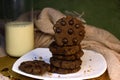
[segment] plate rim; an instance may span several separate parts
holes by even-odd
[[[22,56],[15,61],[12,67],[12,70],[17,73],[28,77],[39,79],[46,79],[44,80],[49,79],[49,80],[52,79],[57,79],[59,78],[45,77],[40,75],[40,76],[26,73],[22,71],[19,70],[17,66],[18,71],[17,69],[16,71],[15,65],[16,65],[19,60],[20,62],[20,59],[25,58],[23,56],[31,55],[29,54],[33,52],[36,50],[43,49],[48,50],[48,48],[37,48],[35,49],[34,49]],[[77,79],[75,80],[80,79],[78,80],[82,79],[80,80],[84,79],[88,79],[98,77],[103,74],[106,70],[107,68],[107,64],[105,58],[103,57],[104,56],[99,53],[95,51],[93,52],[98,53],[97,55],[101,56],[104,62],[104,70],[100,71],[102,72],[98,74],[100,75],[96,74],[98,75],[94,75],[94,77],[90,76],[87,78],[88,77],[84,78],[79,77],[75,78],[69,78],[69,80]],[[92,51],[94,50],[81,49],[84,51]],[[59,76],[60,80],[64,79],[68,79],[66,78],[60,77]],[[25,61],[24,59],[23,61]],[[26,61],[27,61],[27,60],[26,59]],[[21,74],[21,72],[22,72],[22,73]],[[51,74],[52,74],[52,73],[51,72]],[[26,76],[26,74],[27,74],[27,75]]]

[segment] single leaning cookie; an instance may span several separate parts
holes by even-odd
[[[82,40],[83,40],[85,33],[84,26],[83,26],[81,21],[73,17],[69,16],[65,17],[64,17],[58,20],[54,26],[53,29],[55,33],[55,36],[54,36],[56,43],[60,46],[68,46],[75,45],[79,45]]]

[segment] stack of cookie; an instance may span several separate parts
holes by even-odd
[[[54,28],[53,28],[55,33],[54,37],[55,41],[54,41],[50,44],[49,48],[52,53],[52,57],[50,58],[51,72],[63,74],[72,73],[79,71],[81,67],[80,66],[82,62],[81,58],[84,53],[83,52],[81,48],[80,43],[83,39],[85,34],[84,25],[83,27],[82,22],[75,18],[70,16],[66,16],[68,17],[64,17],[58,20],[54,26]]]

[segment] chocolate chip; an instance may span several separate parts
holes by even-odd
[[[72,38],[74,39],[72,40],[74,44],[77,44],[78,40],[76,38]]]
[[[69,35],[73,34],[74,30],[73,32],[73,29],[69,28],[71,29],[68,29],[68,34],[71,34]]]
[[[69,22],[69,25],[73,25],[74,23],[73,19],[72,18]]]
[[[56,31],[56,33],[61,33],[63,31],[59,28],[57,28]]]
[[[67,38],[63,38],[62,42],[65,44],[69,43],[68,42]]]
[[[75,27],[78,28],[81,26],[78,24],[76,24]]]
[[[60,22],[62,26],[65,26],[66,24],[66,22],[62,20],[61,22]]]

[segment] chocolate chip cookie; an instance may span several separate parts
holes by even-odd
[[[81,58],[79,57],[82,57],[84,53],[83,52],[81,49],[80,51],[79,51],[76,53],[72,55],[61,55],[53,54],[53,58],[64,60],[77,60]]]
[[[66,16],[68,17],[64,17],[58,20],[54,26],[53,28],[55,33],[55,37],[54,35],[55,40],[58,45],[63,46],[63,45],[66,46],[76,45],[80,45],[80,42],[83,40],[85,33],[84,27],[81,21],[71,16]]]
[[[78,46],[79,45],[69,46],[61,46],[57,45],[55,41],[51,43],[49,47],[50,52],[51,51],[54,56],[54,54],[58,55],[56,54],[68,55],[72,55],[79,51],[81,49],[80,45]]]
[[[65,69],[56,67],[52,65],[50,66],[51,68],[50,72],[54,73],[63,74],[74,73],[80,70],[82,68],[80,66],[74,69]]]
[[[51,57],[50,60],[51,65],[52,65],[59,68],[68,69],[74,69],[80,66],[82,62],[82,60],[81,59],[75,60],[68,60],[70,61],[66,60],[62,60]]]
[[[35,61],[26,61],[21,63],[19,67],[20,70],[30,74],[41,75],[42,75],[46,72],[50,70],[50,65],[46,63],[43,61],[37,60],[33,60]]]
[[[81,21],[74,17],[70,16],[65,16],[67,17],[64,17],[58,20],[54,26],[53,29],[55,33],[54,38],[54,42],[51,43],[49,47],[49,49],[52,53],[52,57],[50,59],[50,64],[51,70],[49,71],[62,74],[73,73],[79,71],[81,67],[79,66],[83,63],[82,62],[81,58],[84,53],[83,52],[81,48],[80,42],[82,41],[85,35],[84,25],[83,25]]]

